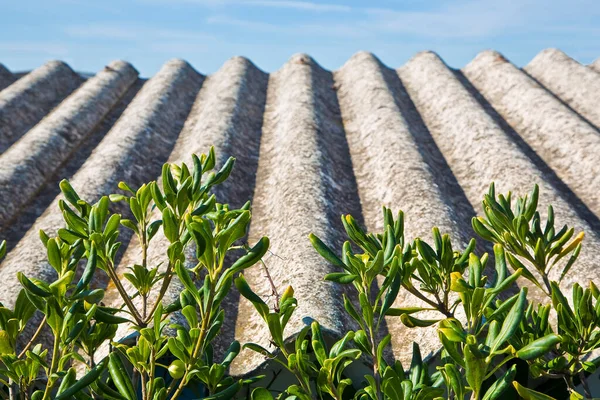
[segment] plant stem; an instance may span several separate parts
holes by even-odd
[[[47,376],[48,380],[42,400],[45,400],[49,398],[50,392],[54,384],[54,380],[52,377],[56,369],[59,358],[59,339],[55,334],[54,342],[51,367]]]
[[[413,287],[410,287],[404,286],[409,292],[418,298],[422,300],[443,314],[447,317],[453,317],[453,313],[446,309],[445,305],[432,301],[422,294],[417,290]]]
[[[147,318],[147,294],[143,294],[142,297],[142,317],[145,322]]]
[[[11,380],[13,379],[9,379],[9,396],[10,400],[16,400],[16,384]]]
[[[190,370],[195,364],[200,351],[204,346],[204,342],[208,329],[208,325],[211,316],[214,297],[214,280],[211,281],[209,296],[206,309],[201,323],[200,334],[193,350],[190,363],[186,366],[186,370],[175,392],[171,398],[171,400],[177,399],[183,390],[186,379]],[[176,380],[173,381],[169,388],[168,392],[171,392],[172,389]]]
[[[591,399],[593,398],[588,384],[587,379],[583,370],[580,370],[579,373],[580,380],[583,387],[586,398]]]
[[[46,321],[46,316],[44,316],[44,317],[40,323],[40,324],[32,337],[20,353],[19,352],[18,358],[21,358],[33,344],[41,332]]]
[[[119,293],[139,326],[145,327],[145,324],[137,309],[131,300],[128,294],[122,285],[114,269],[113,265],[107,265],[106,271],[113,282]]]
[[[376,340],[373,329],[370,325],[369,328],[369,333],[371,341],[371,351],[373,355],[373,370],[374,378],[376,386],[376,394],[378,399],[382,399],[380,388],[380,384],[379,363],[377,357],[377,347]]]
[[[161,302],[169,286],[172,276],[172,270],[173,266],[171,262],[169,261],[161,289],[157,298],[148,316],[144,322],[148,324],[153,317],[153,315],[157,308],[159,303]]]
[[[313,394],[312,396],[312,391],[310,387],[310,383],[307,384],[306,379],[305,381],[304,376],[302,373],[297,367],[292,370],[287,367],[288,366],[284,364],[284,365],[296,378],[300,384],[300,385],[308,395],[312,398],[314,398]],[[286,350],[285,346],[279,347],[279,348],[286,361],[288,361],[289,355],[288,351]]]
[[[141,229],[142,233],[141,237],[142,253],[142,264],[143,268],[147,270],[147,255],[148,247],[146,231],[146,223],[145,217],[141,224]],[[142,296],[142,301],[143,305],[142,310],[142,319],[146,321],[147,315],[147,293]]]
[[[155,376],[155,369],[156,363],[155,356],[156,358],[156,353],[154,348],[152,348],[150,358],[150,364],[149,385],[150,389],[148,392],[148,399],[150,399],[152,395],[152,390],[154,382]]]
[[[141,387],[142,399],[146,399],[146,376],[144,372],[140,372],[141,380]]]

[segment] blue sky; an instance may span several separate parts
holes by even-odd
[[[230,57],[240,54],[249,58],[259,67],[270,72],[279,69],[293,53],[308,53],[327,69],[338,69],[354,53],[361,50],[371,51],[389,66],[398,67],[420,50],[435,50],[454,68],[468,63],[481,49],[494,48],[518,65],[526,65],[542,48],[557,47],[584,64],[600,57],[600,0],[456,0],[313,1],[305,0],[40,0],[2,0],[0,19],[0,61],[13,71],[32,69],[51,59],[62,59],[78,71],[95,72],[112,60],[119,58],[132,62],[144,76],[151,76],[169,58],[184,58],[202,73],[213,73]]]

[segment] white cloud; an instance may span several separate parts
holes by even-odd
[[[209,7],[221,7],[234,5],[239,6],[288,9],[303,11],[318,12],[349,12],[353,10],[352,7],[344,5],[295,0],[138,0],[139,2],[150,3],[163,3],[168,4],[179,3],[194,4]]]
[[[53,57],[57,58],[64,57],[69,53],[69,49],[67,43],[42,41],[0,41],[0,51],[5,52],[10,52],[16,54],[30,53],[38,55],[42,54],[49,57]]]
[[[334,4],[327,4],[303,1],[273,0],[247,0],[245,1],[238,1],[237,4],[277,8],[283,8],[321,12],[348,12],[352,11],[352,7]]]
[[[224,15],[217,15],[207,18],[206,22],[210,24],[232,26],[239,28],[256,32],[271,33],[277,33],[289,35],[306,36],[310,36],[352,38],[364,37],[370,34],[367,30],[349,24],[331,23],[314,23],[285,25],[254,21],[235,18]]]
[[[214,40],[214,36],[202,32],[172,29],[163,29],[124,23],[119,25],[111,23],[100,24],[76,25],[66,26],[63,31],[68,35],[74,37],[93,39],[109,39],[129,41],[146,41],[149,39],[154,40],[185,41],[196,42],[201,41]]]
[[[464,2],[455,2],[447,6],[432,10],[424,11],[401,11],[372,8],[365,10],[368,18],[364,23],[376,30],[384,32],[410,34],[426,37],[455,38],[460,37],[465,38],[472,37],[480,38],[501,32],[510,27],[526,23],[523,11],[529,1],[504,1],[500,2],[489,0],[476,0]]]

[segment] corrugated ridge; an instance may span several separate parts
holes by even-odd
[[[172,60],[164,65],[160,71],[145,85],[126,110],[122,116],[71,180],[73,186],[84,199],[94,201],[105,195],[116,191],[118,182],[124,180],[136,186],[157,176],[173,147],[201,84],[201,77],[189,64],[180,60]],[[51,237],[64,224],[57,205],[61,195],[57,197],[0,265],[0,278],[6,289],[0,295],[0,301],[11,307],[20,287],[15,272],[20,271],[31,277],[49,280],[55,278],[55,272],[47,263],[44,249],[38,238],[38,229],[44,229]],[[24,337],[32,333],[37,321],[33,321]],[[103,285],[106,281],[95,284]]]
[[[382,204],[393,209],[394,213],[401,208],[405,213],[405,232],[408,241],[418,236],[430,240],[432,226],[438,226],[442,232],[449,233],[456,247],[466,247],[465,229],[460,229],[457,215],[447,203],[447,198],[436,182],[435,173],[439,177],[442,171],[432,171],[414,137],[427,135],[425,127],[414,109],[395,72],[385,67],[370,53],[357,53],[335,74],[337,90],[362,206],[366,227],[372,232],[379,232],[383,230]],[[412,355],[412,348],[409,344],[416,340],[425,354],[438,351],[439,343],[435,334],[436,327],[418,330],[406,328],[397,317],[387,318],[387,328],[393,335],[392,346],[395,358],[407,366]],[[427,305],[405,291],[401,291],[395,306]],[[419,315],[425,318],[436,318],[440,315],[436,312]]]
[[[589,65],[590,68],[598,72],[600,72],[600,58],[599,58],[594,61],[594,62]]]
[[[16,78],[15,77],[3,64],[0,64],[0,91],[1,91],[12,83],[13,83]]]
[[[137,77],[137,72],[130,64],[120,61],[115,61],[86,82],[37,125],[0,156],[0,186],[8,189],[0,193],[0,203],[4,205],[0,211],[0,224],[2,228],[14,218],[23,204],[29,201],[38,191],[59,166],[63,163],[117,102]]]
[[[319,321],[325,330],[337,334],[341,333],[348,322],[344,315],[341,286],[323,281],[323,276],[332,270],[332,266],[317,254],[308,241],[308,233],[313,232],[337,248],[342,243],[340,213],[350,213],[360,216],[360,208],[337,102],[333,88],[332,75],[318,66],[311,58],[305,55],[295,55],[278,71],[270,76],[264,122],[249,243],[253,243],[263,235],[270,236],[272,255],[264,258],[276,286],[282,292],[287,285],[292,285],[301,298],[299,305],[285,332],[286,336],[295,334],[314,319]],[[257,342],[269,348],[269,333],[264,323],[250,304],[243,298],[240,303],[236,328],[236,336],[240,342]],[[264,357],[245,349],[231,366],[231,373],[238,375],[249,372],[265,361]],[[247,279],[256,292],[272,301],[271,291],[261,266],[257,265],[245,273]]]
[[[191,165],[191,154],[207,153],[211,145],[214,145],[217,156],[217,169],[230,156],[236,156],[236,165],[229,179],[230,184],[221,186],[217,193],[220,199],[241,205],[252,197],[254,187],[252,183],[256,172],[267,83],[267,75],[241,56],[228,61],[217,72],[206,79],[168,161],[179,164],[185,162]],[[224,305],[227,311],[227,316],[219,340],[223,343],[217,343],[216,355],[233,340],[237,307],[237,299],[232,290]],[[165,250],[170,245],[161,229],[152,240],[148,255],[148,263],[152,267],[166,261]],[[130,243],[119,265],[118,272],[122,273],[134,263],[141,263],[141,249],[136,239]],[[171,283],[163,302],[167,304],[175,300],[184,289],[176,277]],[[122,300],[113,286],[109,285],[105,300],[109,304],[121,304]],[[122,326],[116,337],[129,334],[128,327]],[[125,288],[132,294],[133,288],[125,281]],[[152,218],[160,219],[160,213],[155,211]],[[180,322],[176,315],[172,320]]]
[[[523,69],[538,82],[567,104],[590,123],[594,124],[596,128],[600,127],[600,92],[600,74],[583,65],[571,58],[563,52],[557,49],[547,49],[542,51],[529,63]]]
[[[42,189],[35,196],[30,203],[23,206],[22,211],[6,228],[2,233],[2,238],[7,240],[7,245],[9,250],[13,248],[34,223],[37,218],[43,213],[60,192],[59,183],[63,178],[71,179],[72,177],[87,160],[92,152],[123,113],[124,111],[142,87],[146,81],[140,78],[128,89],[126,93],[106,116],[102,121],[74,152],[68,161],[64,163],[44,185]]]
[[[66,64],[59,61],[50,61],[29,73],[0,92],[0,154],[5,151],[26,132],[37,123],[82,83],[83,79]]]
[[[417,55],[398,71],[400,76],[435,140],[468,198],[479,213],[483,211],[480,202],[487,190],[489,182],[496,181],[497,192],[504,192],[510,190],[517,193],[524,193],[530,190],[535,183],[540,184],[540,210],[543,215],[547,204],[553,204],[558,225],[567,224],[587,233],[586,245],[587,251],[582,252],[569,281],[565,280],[563,285],[568,288],[575,281],[583,282],[598,276],[597,267],[600,261],[600,241],[589,224],[576,213],[560,191],[547,182],[544,175],[493,120],[460,82],[455,75],[435,53],[426,52]],[[533,298],[540,295],[529,288]]]
[[[204,152],[214,143],[220,164],[230,155],[238,157],[233,176],[219,191],[224,200],[237,206],[252,197],[257,177],[256,201],[249,241],[251,245],[263,234],[271,237],[274,254],[265,258],[280,290],[292,282],[302,304],[295,318],[303,319],[286,331],[290,336],[315,317],[333,334],[348,327],[340,301],[342,288],[321,282],[331,267],[315,253],[307,239],[307,233],[313,231],[339,250],[343,231],[338,214],[351,213],[362,223],[361,202],[368,230],[380,230],[382,203],[406,211],[408,236],[430,237],[430,226],[439,225],[453,234],[456,242],[465,243],[460,233],[468,233],[465,223],[477,209],[491,179],[496,181],[498,191],[526,192],[535,183],[541,183],[540,210],[550,203],[554,204],[558,221],[586,231],[585,248],[569,283],[597,279],[600,221],[550,165],[497,112],[460,71],[452,71],[432,53],[420,54],[395,73],[369,54],[356,54],[335,75],[321,69],[309,56],[297,55],[270,78],[265,112],[267,77],[244,58],[234,58],[204,82],[186,63],[175,62],[148,82],[91,156],[92,151],[129,102],[123,98],[63,164],[56,169],[23,212],[1,235],[13,244],[22,238],[0,269],[0,277],[8,288],[0,297],[10,305],[20,287],[14,276],[18,269],[31,276],[47,276],[51,272],[36,233],[42,227],[52,233],[63,224],[57,208],[57,182],[70,175],[77,189],[90,199],[115,191],[118,180],[128,180],[134,187],[157,176],[171,149],[170,162],[190,161],[190,154]],[[551,58],[560,52],[547,49],[524,68],[531,76],[516,71],[518,86],[523,79],[570,113],[568,120],[593,121],[590,87],[583,88],[575,81],[589,75],[567,58],[566,63],[577,70],[567,77]],[[252,307],[245,302],[238,306],[238,294],[234,288],[225,303],[227,319],[215,354],[235,337],[242,342],[261,341],[269,349],[268,334]],[[405,362],[414,333],[390,318],[384,328],[395,333],[394,354]],[[235,374],[251,373],[264,359],[245,350],[230,371]],[[269,299],[270,289],[260,266],[247,273],[247,277],[260,294]],[[126,250],[119,265],[120,272],[138,258],[139,245],[125,237]],[[179,293],[179,282],[174,282],[165,303]],[[600,59],[585,69],[600,72]],[[413,187],[418,196],[406,195],[405,186]],[[498,81],[514,79],[503,72],[497,75]],[[555,72],[542,71],[544,63],[555,67]],[[160,232],[153,246],[165,244]],[[573,145],[576,154],[588,145]],[[426,332],[421,344],[435,337]],[[533,114],[523,112],[524,120]],[[119,204],[113,209],[124,212]],[[261,126],[265,133],[261,144]]]
[[[600,185],[600,165],[597,161],[600,153],[600,132],[583,120],[575,113],[498,53],[489,50],[481,53],[463,69],[464,75],[471,83],[530,146],[582,200],[596,215],[600,217],[600,200],[596,190]]]

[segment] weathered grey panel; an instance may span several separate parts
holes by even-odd
[[[67,96],[80,85],[83,79],[66,64],[59,61],[51,61],[31,72],[0,92],[0,154],[5,151],[26,132],[37,123]]]
[[[481,53],[462,70],[472,84],[525,141],[581,199],[596,215],[600,217],[600,198],[597,191],[600,186],[600,132],[530,78],[497,52],[487,51]]]
[[[600,127],[600,74],[574,60],[558,49],[546,49],[541,52],[527,65],[523,69],[534,78],[578,113],[598,128]]]

